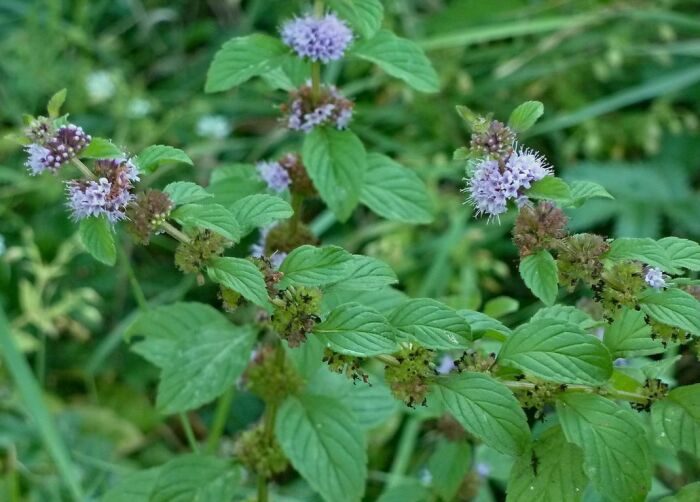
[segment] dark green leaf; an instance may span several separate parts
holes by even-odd
[[[410,340],[414,340],[424,347],[432,349],[444,349],[465,348],[471,346],[471,330],[466,320],[449,307],[435,300],[424,298],[407,300],[394,310],[389,317],[389,321],[400,334]]]
[[[208,456],[191,454],[177,457],[159,468],[159,473],[147,502],[167,502],[220,501],[230,500],[238,490],[241,482],[241,476],[239,471],[233,468],[228,460]],[[137,500],[131,499],[132,502],[140,502]]]
[[[367,357],[382,354],[389,354],[397,350],[394,331],[384,316],[372,308],[355,303],[349,303],[340,306],[333,310],[324,321],[314,327],[313,333],[319,336],[333,351],[352,356]]]
[[[383,6],[380,0],[329,0],[330,7],[334,10],[343,18],[347,20],[355,31],[365,38],[370,38],[377,32],[381,25],[384,12]]]
[[[246,235],[256,228],[261,228],[270,225],[276,221],[289,218],[293,215],[292,207],[284,200],[275,196],[264,194],[255,194],[242,198],[231,205],[230,210],[242,227],[242,235]]]
[[[471,467],[472,462],[471,445],[466,441],[458,441],[441,438],[439,439],[434,452],[427,461],[427,469],[431,476],[431,485],[441,498],[448,501],[454,500],[458,490],[463,482]]]
[[[154,145],[148,147],[141,152],[134,160],[143,172],[147,173],[151,173],[155,171],[157,167],[163,163],[182,163],[192,165],[194,164],[184,151],[170,146],[162,145]]]
[[[167,194],[175,206],[198,202],[213,197],[213,195],[207,192],[203,187],[191,182],[178,181],[168,184],[162,191]]]
[[[671,259],[663,246],[652,239],[648,238],[618,238],[613,241],[607,254],[605,255],[609,260],[616,261],[637,260],[649,265],[660,268],[667,272],[675,272]]]
[[[241,238],[241,228],[231,211],[218,204],[209,204],[205,205],[195,204],[186,204],[173,211],[172,217],[184,225],[209,229],[225,238],[235,242]]]
[[[614,357],[627,357],[654,354],[664,352],[664,347],[660,340],[652,340],[651,336],[652,332],[651,328],[645,321],[645,316],[642,312],[624,307],[618,311],[611,325],[605,331],[603,341]]]
[[[207,267],[207,272],[209,277],[212,281],[223,285],[239,293],[245,298],[258,305],[270,309],[270,305],[264,276],[255,264],[248,260],[239,258],[227,257],[219,257],[211,260]]]
[[[97,260],[109,266],[113,266],[116,262],[116,247],[113,233],[111,225],[105,217],[89,217],[81,220],[79,228],[79,237],[81,242],[87,251]]]
[[[367,256],[359,255],[353,255],[347,266],[347,275],[341,282],[337,283],[338,287],[344,290],[357,290],[380,289],[399,281],[390,266],[378,259]]]
[[[304,245],[292,251],[280,266],[280,270],[284,275],[283,284],[293,283],[310,286],[320,286],[340,281],[348,275],[348,266],[352,259],[352,255],[340,247],[334,246],[326,246],[318,248],[308,245]]]
[[[521,260],[519,268],[520,274],[526,285],[534,295],[547,305],[551,305],[555,302],[558,292],[558,276],[557,263],[548,251],[543,250],[535,254],[527,256]]]
[[[655,402],[652,407],[652,422],[654,430],[660,438],[666,438],[676,449],[686,451],[700,458],[700,384],[693,384],[671,390],[665,400]]]
[[[642,308],[645,313],[658,322],[679,328],[700,337],[700,302],[690,294],[679,289],[669,289],[664,291],[651,291],[641,297],[640,302]]]

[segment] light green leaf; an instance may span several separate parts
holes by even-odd
[[[230,208],[236,219],[240,224],[242,228],[242,235],[246,235],[256,228],[266,227],[276,221],[289,218],[293,215],[292,207],[284,200],[275,196],[264,194],[255,194],[243,198],[235,202]]]
[[[542,250],[535,254],[523,258],[520,263],[519,270],[521,276],[526,285],[534,295],[547,305],[551,305],[555,302],[558,292],[558,273],[556,261],[548,251]]]
[[[568,443],[560,427],[554,426],[542,433],[539,439],[534,442],[532,450],[519,457],[513,466],[508,483],[506,502],[540,502],[561,501],[574,502],[582,500],[583,494],[588,481],[583,470],[583,455],[581,449],[574,444]]]
[[[530,198],[548,200],[559,202],[569,202],[572,198],[571,190],[568,184],[560,178],[553,176],[545,176],[545,177],[532,183],[531,187],[526,191],[526,195]]]
[[[348,303],[335,308],[323,322],[314,326],[313,333],[321,338],[333,351],[352,356],[367,357],[382,354],[390,354],[397,350],[394,330],[383,315],[371,308],[357,303]]]
[[[231,211],[218,204],[208,204],[204,205],[196,204],[187,204],[180,207],[171,213],[171,216],[183,225],[208,229],[220,235],[225,238],[235,242],[241,238],[241,228]]]
[[[639,419],[638,415],[628,407],[621,407],[609,400],[597,395],[574,393],[565,393],[560,395],[556,405],[560,423],[568,441],[575,444],[583,450],[584,460],[584,470],[597,491],[616,501],[643,501],[650,488],[652,468],[646,432]]]
[[[84,247],[95,259],[108,266],[113,266],[116,262],[116,247],[112,227],[106,218],[102,217],[91,217],[81,220],[79,228],[79,237],[81,242]]]
[[[539,319],[520,326],[513,333],[504,344],[498,356],[498,361],[503,364],[516,367],[528,374],[559,383],[578,383],[594,385],[605,383],[612,375],[612,360],[608,349],[595,337],[587,333],[576,325],[554,319]]]
[[[111,140],[98,137],[93,137],[90,143],[78,156],[82,158],[96,159],[119,158],[124,157],[125,155],[120,148],[113,144]]]
[[[520,305],[518,300],[508,296],[499,296],[489,300],[484,304],[483,311],[485,315],[495,318],[499,318],[518,311]]]
[[[571,196],[571,200],[568,205],[579,207],[586,201],[592,198],[604,198],[613,199],[614,197],[601,185],[595,182],[578,180],[574,180],[569,184]]]
[[[334,246],[314,247],[307,244],[294,250],[288,255],[280,266],[280,270],[284,275],[282,286],[291,283],[312,286],[320,286],[340,281],[347,276],[348,266],[352,259],[352,255],[340,247]]]
[[[47,111],[50,118],[57,118],[60,114],[60,110],[65,101],[67,93],[67,89],[63,88],[54,94],[50,99],[47,106]]]
[[[611,242],[610,248],[605,257],[612,261],[617,261],[636,260],[655,267],[658,267],[667,272],[675,272],[672,261],[663,246],[652,239],[648,238],[618,238]]]
[[[398,37],[389,31],[381,30],[372,39],[357,42],[351,50],[351,55],[364,59],[376,64],[383,70],[390,75],[405,81],[408,85],[421,92],[432,93],[439,91],[439,78],[427,57],[417,44],[409,40]]]
[[[159,472],[149,498],[142,500],[150,502],[167,502],[220,501],[231,500],[239,489],[241,481],[240,471],[231,466],[230,462],[225,459],[195,454],[178,456],[159,468]],[[131,502],[140,502],[140,500],[131,498]]]
[[[181,163],[193,165],[192,161],[184,151],[167,145],[152,145],[143,150],[134,160],[143,173],[151,173],[155,171],[157,167],[164,163]]]
[[[178,181],[168,184],[162,191],[167,194],[175,206],[198,202],[213,197],[213,195],[207,192],[203,187],[191,182]]]
[[[359,255],[353,255],[347,266],[347,275],[341,282],[337,283],[338,287],[344,290],[372,290],[384,288],[384,287],[398,282],[396,275],[389,265],[378,259],[367,256]]]
[[[472,446],[466,441],[457,441],[440,438],[433,452],[427,462],[427,469],[431,476],[431,486],[443,500],[448,501],[454,500],[460,487],[471,467],[472,461]]]
[[[652,406],[652,422],[655,433],[660,437],[666,438],[677,450],[684,450],[700,458],[700,384],[694,384],[673,389],[664,400],[656,401]]]
[[[428,223],[432,221],[432,203],[429,197],[427,188],[417,174],[383,155],[373,153],[367,155],[367,167],[360,197],[361,202],[378,215],[388,219],[409,223]]]
[[[700,302],[690,294],[679,289],[670,289],[663,291],[650,291],[639,299],[642,308],[645,313],[655,320],[662,323],[677,327],[697,336],[700,336]]]
[[[290,396],[283,403],[278,411],[275,422],[275,434],[283,451],[294,467],[309,484],[327,502],[345,501],[350,502],[359,502],[364,494],[367,471],[367,459],[364,434],[350,411],[339,401],[325,397],[313,396],[294,397]]]
[[[538,101],[527,101],[515,108],[511,114],[508,121],[508,125],[517,132],[523,132],[531,128],[544,113],[544,105]]]
[[[659,502],[695,502],[700,499],[700,482],[694,482],[686,485],[679,489],[675,494],[666,496],[659,500]]]
[[[471,346],[471,330],[466,320],[449,307],[435,300],[426,298],[406,300],[388,316],[390,324],[396,328],[400,334],[410,340],[414,340],[424,347],[432,349],[444,349],[465,348]]]
[[[103,495],[99,502],[149,502],[155,485],[161,472],[162,466],[133,472],[122,476],[116,484],[110,488],[108,492]]]
[[[684,268],[693,271],[700,271],[700,244],[690,240],[676,237],[667,237],[657,241],[665,250],[672,264],[676,268]]]
[[[665,349],[660,340],[652,340],[651,335],[652,331],[650,326],[645,321],[645,317],[642,312],[624,307],[618,311],[612,323],[605,331],[603,341],[614,357],[612,358],[648,355],[664,352]]]
[[[309,175],[323,200],[333,212],[340,221],[346,221],[351,215],[359,200],[365,171],[367,164],[367,155],[361,141],[349,130],[340,131],[328,128],[318,127],[304,137],[302,153],[305,166]]]
[[[531,320],[546,319],[558,320],[563,322],[567,322],[578,326],[584,330],[589,330],[605,323],[596,321],[583,311],[573,306],[557,305],[552,305],[554,306],[541,308],[532,316]]]
[[[329,0],[330,7],[335,11],[343,18],[349,22],[353,29],[366,38],[370,38],[378,31],[381,26],[384,12],[383,6],[380,0]]]
[[[480,312],[471,310],[458,310],[456,313],[466,319],[471,329],[472,334],[476,339],[477,335],[482,336],[490,332],[494,332],[504,336],[509,336],[511,332],[510,328],[506,327],[503,323]]]
[[[207,274],[212,281],[223,285],[237,292],[250,301],[262,307],[270,308],[270,305],[265,280],[263,275],[256,265],[245,259],[229,257],[219,257],[211,260],[207,267]]]
[[[426,486],[416,479],[412,478],[406,478],[394,486],[388,487],[384,490],[376,502],[425,502],[430,500],[433,496]]]
[[[207,73],[205,92],[210,93],[224,91],[239,85],[252,78],[268,72],[274,69],[278,66],[280,58],[287,53],[287,48],[277,37],[261,34],[253,34],[248,36],[234,38],[225,43],[220,50],[216,53]]]
[[[461,373],[439,378],[431,388],[429,400],[433,397],[439,400],[460,424],[472,434],[499,452],[510,455],[519,455],[525,452],[530,442],[530,432],[525,415],[518,401],[507,387],[488,376],[480,373],[463,372]]]

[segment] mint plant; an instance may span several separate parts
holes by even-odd
[[[486,447],[512,464],[507,483],[508,500],[581,500],[588,490],[613,500],[643,500],[650,491],[655,466],[652,447],[698,455],[700,392],[697,385],[678,386],[667,377],[667,364],[679,350],[698,351],[692,337],[700,335],[700,282],[692,276],[700,270],[700,245],[685,239],[610,239],[594,234],[570,234],[566,210],[576,210],[591,198],[611,196],[596,182],[564,182],[540,153],[522,146],[519,139],[543,113],[543,104],[529,101],[514,109],[507,123],[457,107],[471,133],[470,145],[455,151],[455,158],[468,163],[465,192],[477,215],[497,224],[500,216],[517,212],[513,232],[523,283],[543,305],[525,322],[511,328],[482,312],[454,308],[435,298],[411,298],[400,290],[396,273],[385,262],[322,243],[304,213],[308,202],[319,197],[338,222],[349,222],[361,203],[382,218],[408,223],[430,223],[433,214],[426,187],[414,173],[386,155],[368,152],[353,130],[354,103],[324,79],[324,65],[352,58],[367,61],[421,93],[438,91],[437,75],[418,45],[381,28],[383,8],[378,0],[332,0],[282,24],[279,35],[253,34],[228,40],[216,55],[207,74],[206,92],[225,92],[258,77],[274,91],[287,92],[278,121],[300,148],[272,159],[215,170],[206,188],[188,180],[141,190],[139,184],[165,163],[193,163],[183,150],[154,144],[133,157],[108,139],[92,137],[59,113],[67,94],[62,90],[49,101],[47,117],[28,117],[23,139],[31,175],[66,175],[68,215],[79,224],[79,241],[94,258],[108,266],[116,264],[122,228],[142,246],[167,237],[176,243],[172,264],[199,284],[216,283],[219,296],[214,304],[190,301],[150,307],[135,277],[131,285],[142,310],[124,334],[130,349],[160,370],[155,401],[160,414],[178,416],[193,451],[150,469],[124,475],[104,495],[102,500],[268,500],[289,495],[298,477],[326,501],[467,499],[491,472],[471,456],[476,447]],[[406,419],[403,433],[426,428],[436,438],[429,451],[415,455],[425,471],[403,472],[412,452],[410,439],[400,444],[392,474],[379,490],[369,474],[384,467],[371,453],[372,435],[395,415]],[[242,390],[256,395],[265,408],[260,417],[226,449],[222,442],[234,392]],[[196,436],[188,415],[214,402],[214,418],[206,426],[206,437]]]

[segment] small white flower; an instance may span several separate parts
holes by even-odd
[[[110,98],[115,94],[116,88],[116,82],[113,76],[109,72],[102,70],[90,73],[85,79],[85,86],[88,96],[93,103],[98,103],[103,102]]]
[[[134,98],[128,103],[127,108],[127,113],[129,117],[134,118],[142,118],[146,116],[150,113],[152,108],[151,103],[147,99],[141,98]]]
[[[219,115],[205,115],[199,119],[196,125],[196,133],[201,137],[206,137],[216,139],[222,139],[227,137],[231,132],[232,128],[226,117]]]
[[[666,281],[663,272],[658,268],[653,267],[649,267],[647,270],[644,278],[646,283],[651,287],[655,289],[660,289],[666,286]]]

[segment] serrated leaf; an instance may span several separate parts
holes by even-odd
[[[512,332],[510,328],[506,327],[503,323],[484,314],[476,311],[463,309],[457,311],[458,315],[459,315],[466,319],[470,326],[473,337],[482,336],[490,332],[498,333],[505,336],[509,336]]]
[[[516,367],[528,374],[559,383],[576,383],[598,385],[606,382],[612,374],[612,360],[608,349],[595,337],[587,333],[576,325],[553,319],[539,319],[520,326],[513,333],[506,341],[498,355],[498,361],[503,364]]]
[[[255,194],[240,199],[230,206],[230,210],[242,227],[242,236],[246,235],[256,228],[260,228],[265,227],[279,220],[286,219],[293,215],[293,209],[287,202],[280,198],[275,196],[264,194]]]
[[[113,266],[116,262],[116,258],[117,254],[112,227],[106,218],[102,217],[89,217],[81,220],[79,228],[79,237],[81,242],[84,247],[95,259],[108,266]]]
[[[558,276],[557,263],[548,251],[542,250],[535,254],[523,258],[520,263],[519,270],[521,277],[530,291],[546,305],[551,305],[555,302],[558,292]]]
[[[157,167],[164,163],[181,163],[193,165],[192,161],[184,151],[167,145],[152,145],[143,150],[138,156],[134,158],[135,163],[138,165],[142,172],[151,173],[155,171]]]
[[[207,268],[207,274],[212,281],[223,285],[237,292],[250,301],[262,307],[269,308],[270,306],[266,286],[265,279],[258,267],[248,260],[239,258],[227,257],[218,257],[209,261]]]
[[[651,463],[646,433],[634,411],[618,406],[614,402],[597,395],[574,393],[565,393],[560,395],[556,405],[560,423],[568,441],[574,443],[583,450],[585,472],[598,492],[613,500],[626,501],[639,501],[644,499],[651,486]]]
[[[506,502],[541,502],[560,501],[575,502],[581,500],[588,481],[583,470],[583,457],[581,449],[575,445],[567,442],[561,427],[555,426],[542,433],[539,439],[534,442],[532,449],[519,457],[513,466],[508,483]]]
[[[670,258],[664,247],[654,240],[649,238],[618,238],[611,242],[609,251],[606,253],[605,258],[614,261],[636,260],[671,273],[675,271]]]
[[[557,320],[570,323],[578,326],[584,330],[589,330],[605,323],[596,321],[585,312],[573,306],[557,305],[552,305],[554,306],[541,308],[532,316],[531,320],[548,319]]]
[[[700,459],[700,383],[676,388],[670,391],[666,399],[655,402],[652,406],[652,422],[654,431],[658,436],[667,440],[678,450],[687,451]]]
[[[469,471],[472,463],[472,446],[466,441],[458,441],[439,438],[435,450],[431,455],[427,462],[427,469],[431,476],[431,486],[438,494],[442,500],[454,500],[457,492]]]
[[[372,308],[356,303],[348,303],[335,308],[324,321],[314,327],[313,333],[321,338],[333,351],[350,356],[367,357],[382,354],[390,354],[397,350],[394,330],[385,317]]]
[[[531,187],[525,192],[528,197],[534,199],[550,200],[557,202],[569,202],[572,197],[571,191],[569,186],[565,181],[560,178],[550,175],[532,183]]]
[[[367,167],[360,197],[361,202],[378,215],[388,219],[410,223],[428,223],[432,221],[432,203],[429,197],[427,188],[420,178],[412,171],[402,166],[386,156],[374,153],[367,155]]]
[[[254,34],[243,37],[237,37],[227,41],[215,55],[207,73],[205,92],[210,93],[224,91],[239,85],[252,78],[261,75],[274,69],[278,66],[280,57],[288,52],[286,47],[278,38],[263,34]]]
[[[357,42],[351,50],[351,55],[375,63],[388,74],[405,82],[413,88],[421,92],[432,93],[439,91],[439,78],[427,57],[419,46],[412,41],[398,37],[389,31],[381,30],[372,39]]]
[[[112,143],[112,141],[108,139],[97,137],[93,137],[88,146],[79,154],[79,158],[99,159],[116,158],[120,158],[125,156],[121,149]]]
[[[693,271],[700,271],[700,244],[690,240],[676,237],[667,237],[657,241],[665,250],[668,256],[671,261],[671,265],[676,268],[684,268]]]
[[[241,237],[241,229],[234,215],[226,208],[218,204],[208,204],[204,205],[196,204],[187,204],[180,207],[171,213],[171,217],[184,225],[208,229],[232,241],[238,241]]]
[[[571,198],[570,205],[577,207],[581,205],[586,201],[593,198],[602,198],[615,199],[602,185],[589,181],[575,180],[569,183]]]
[[[323,200],[333,212],[340,221],[347,221],[359,201],[365,171],[367,164],[367,155],[361,141],[349,130],[341,131],[329,128],[317,127],[305,136],[302,151],[303,160],[309,175]]]
[[[341,282],[337,283],[337,287],[346,290],[358,291],[380,289],[384,287],[398,282],[396,275],[389,265],[376,258],[360,255],[352,255],[347,265],[347,274]]]
[[[660,340],[652,340],[651,336],[652,332],[651,328],[645,321],[645,317],[642,312],[624,307],[617,312],[613,321],[605,331],[603,341],[610,351],[613,358],[648,355],[664,352],[665,349]]]
[[[352,255],[340,247],[334,246],[315,247],[308,245],[304,245],[290,252],[281,265],[280,270],[284,275],[282,286],[291,283],[309,286],[321,286],[339,281],[347,276],[349,263],[352,259]]]
[[[370,38],[378,31],[381,26],[384,12],[383,6],[380,0],[329,0],[329,6],[343,18],[349,22],[353,29],[365,38]]]
[[[463,372],[461,373],[439,378],[431,388],[431,393],[427,399],[437,398],[460,424],[472,434],[499,452],[509,455],[519,455],[525,452],[530,442],[530,432],[525,415],[516,399],[507,387],[488,376],[480,373]]]
[[[658,322],[679,328],[700,337],[700,302],[687,292],[675,288],[662,291],[649,291],[640,298],[640,303],[643,311],[652,318]]]
[[[152,492],[147,500],[149,502],[169,502],[216,501],[231,500],[238,490],[241,482],[241,476],[240,471],[232,467],[227,460],[214,457],[194,454],[190,454],[177,457],[160,467],[158,475],[153,486]],[[137,500],[131,499],[131,502],[141,502]]]
[[[168,184],[162,191],[167,194],[175,206],[198,202],[213,197],[213,195],[207,192],[203,187],[191,182],[178,181]]]
[[[63,88],[54,94],[50,99],[47,106],[47,111],[50,118],[57,118],[60,114],[60,110],[65,101],[67,93],[67,89]]]
[[[508,125],[517,132],[523,132],[531,128],[544,113],[544,105],[538,101],[527,101],[516,107],[511,114],[508,121]]]
[[[471,330],[466,320],[449,307],[435,300],[426,298],[407,300],[394,310],[389,317],[390,324],[398,330],[399,334],[408,339],[417,341],[422,346],[432,349],[444,349],[465,348],[471,346]]]
[[[470,148],[466,147],[461,147],[456,149],[453,153],[453,160],[457,160],[457,161],[470,159],[472,155],[472,152]]]
[[[210,179],[210,183],[205,190],[214,195],[216,203],[229,207],[244,197],[258,193],[264,190],[265,184],[261,179],[254,166],[249,164],[234,164],[219,168],[213,171]]]
[[[299,397],[290,396],[282,404],[275,419],[275,434],[283,451],[294,467],[309,484],[326,502],[335,502],[341,500],[351,502],[359,502],[364,494],[367,471],[364,433],[358,425],[351,412],[339,401],[325,397],[307,395]]]

